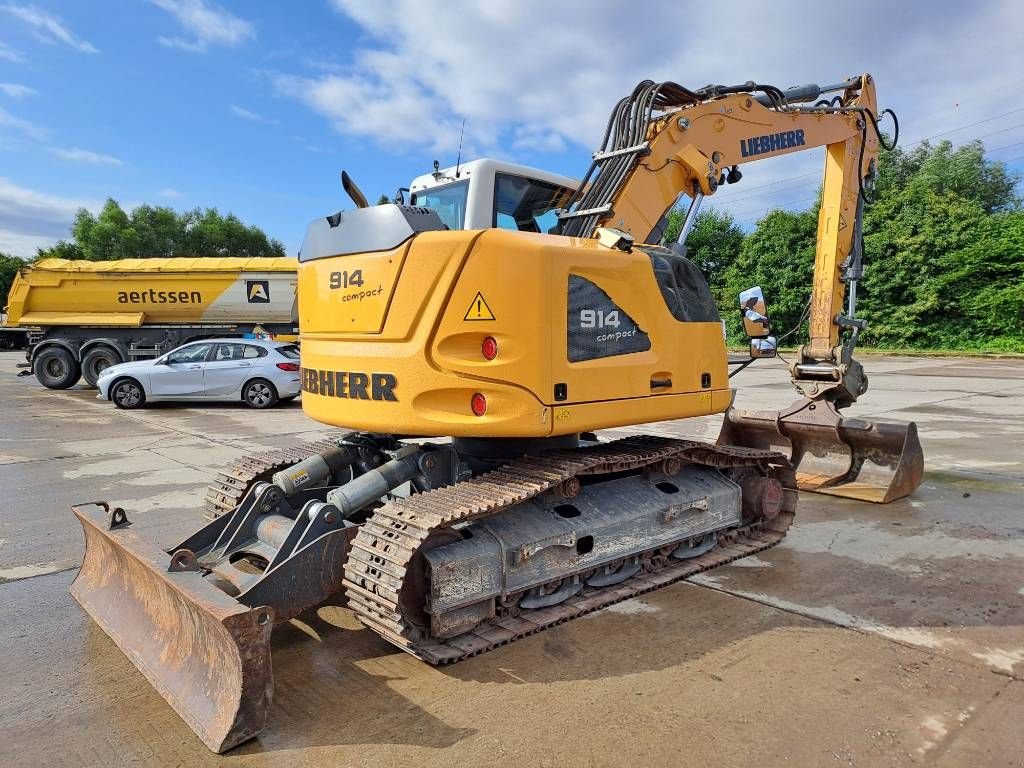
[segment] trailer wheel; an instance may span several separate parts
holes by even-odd
[[[90,349],[82,359],[82,376],[90,386],[95,387],[99,377],[103,370],[121,362],[120,355],[112,348],[105,346],[97,346]]]
[[[50,389],[66,389],[74,385],[80,379],[81,371],[78,363],[67,349],[59,346],[49,346],[34,357],[33,371],[41,384]]]
[[[259,409],[269,408],[276,404],[279,398],[277,390],[271,382],[265,379],[254,379],[245,385],[242,394],[243,399],[249,407]]]
[[[133,378],[123,378],[114,382],[110,389],[109,399],[113,401],[118,408],[125,409],[132,409],[137,408],[145,403],[145,393],[141,384]]]

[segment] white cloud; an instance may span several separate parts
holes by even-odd
[[[0,59],[6,60],[15,63],[23,63],[25,59],[22,53],[16,49],[0,41]]]
[[[304,71],[285,72],[272,78],[277,91],[308,106],[346,136],[373,141],[390,153],[445,152],[453,162],[462,118],[467,119],[464,158],[485,152],[522,160],[537,152],[596,150],[613,104],[641,79],[675,80],[694,89],[710,82],[733,84],[751,80],[786,87],[807,82],[832,83],[867,70],[876,76],[881,106],[897,109],[905,137],[918,138],[1007,111],[1006,93],[1016,93],[1024,59],[1018,31],[1024,27],[1024,4],[1006,0],[988,0],[967,4],[943,0],[929,6],[866,0],[854,16],[843,16],[833,5],[777,0],[766,15],[762,2],[624,4],[615,0],[521,0],[515,3],[425,3],[420,0],[331,0],[335,8],[362,31],[357,44],[339,63],[308,51]],[[758,197],[738,198],[744,189],[821,169],[820,152],[805,152],[779,161],[747,165],[743,183],[722,190],[738,199],[730,207],[756,218],[752,208],[813,197],[819,180],[811,176]],[[737,20],[755,21],[756,34],[737,33]],[[963,141],[979,133],[968,130],[951,136]],[[1000,66],[992,68],[992,50],[1000,51]]]
[[[159,36],[157,41],[166,47],[175,48],[191,52],[203,52],[211,45],[237,46],[256,36],[255,29],[252,23],[234,15],[228,11],[205,0],[150,0],[153,4],[173,15],[178,22],[190,36],[190,38]]]
[[[280,76],[275,78],[275,87],[279,93],[297,98],[330,121],[340,132],[372,137],[382,142],[400,142],[407,145],[426,145],[435,149],[453,149],[457,144],[461,121],[453,116],[437,112],[430,102],[430,97],[410,81],[401,80],[385,85],[361,77],[347,78],[336,74],[318,78]]]
[[[515,126],[513,131],[512,144],[513,149],[526,151],[549,152],[563,152],[566,147],[566,142],[563,136],[555,132],[531,126]]]
[[[30,26],[34,35],[41,41],[52,44],[59,42],[65,44],[74,49],[84,53],[96,54],[100,51],[89,42],[77,38],[62,22],[58,17],[33,5],[24,5],[6,4],[0,8],[14,16]]]
[[[231,105],[230,110],[233,114],[240,118],[248,121],[271,125],[279,122],[275,119],[271,119],[249,110],[236,105]]]
[[[177,37],[169,37],[161,35],[155,39],[163,46],[169,48],[174,48],[194,53],[198,52],[202,52],[206,50],[206,45],[196,41],[192,41]]]
[[[18,185],[6,178],[0,177],[0,250],[25,258],[34,256],[36,247],[48,247],[59,239],[68,237],[75,214],[79,208],[83,207],[96,211],[102,206],[99,202],[70,199],[38,192]]]
[[[37,140],[45,140],[47,134],[46,130],[27,120],[15,116],[0,107],[0,128],[7,127],[11,128],[23,134],[29,138]]]
[[[73,148],[51,148],[51,152],[57,156],[69,161],[79,163],[97,165],[107,165],[120,166],[124,164],[119,158],[109,155],[75,147]]]
[[[10,254],[25,260],[34,258],[38,249],[45,249],[53,246],[60,238],[22,234],[10,231],[0,226],[0,252]]]
[[[35,95],[39,92],[28,86],[12,83],[0,83],[0,92],[12,98],[22,98],[29,95]]]
[[[167,187],[160,189],[157,193],[158,196],[170,199],[180,199],[184,197],[184,193],[173,188]]]

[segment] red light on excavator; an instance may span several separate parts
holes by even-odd
[[[485,359],[489,361],[496,358],[498,351],[498,342],[492,337],[488,336],[483,339],[481,347],[482,354]]]
[[[487,402],[485,396],[480,393],[474,393],[471,399],[471,409],[474,415],[479,417],[485,415],[487,408]]]
[[[295,363],[285,362],[287,363],[277,363],[276,367],[283,371],[296,372],[300,370],[299,364]]]

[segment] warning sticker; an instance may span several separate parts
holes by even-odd
[[[481,292],[478,291],[475,296],[464,317],[464,321],[494,321],[496,318],[488,305]]]

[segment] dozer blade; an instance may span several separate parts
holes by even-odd
[[[853,418],[843,418],[831,403],[804,398],[783,411],[752,411],[728,409],[717,443],[775,450],[789,455],[797,474],[798,487],[802,490],[879,503],[887,503],[911,494],[923,479],[924,461],[915,423],[870,421]]]
[[[99,502],[71,507],[84,528],[86,548],[83,564],[70,590],[73,596],[212,751],[220,753],[256,735],[264,726],[274,690],[269,643],[274,618],[270,608],[247,608],[211,584],[197,570],[168,570],[172,558],[157,546],[130,532],[124,512]]]

